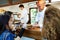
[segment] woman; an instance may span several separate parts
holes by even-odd
[[[6,14],[6,12],[8,12],[8,14],[11,13],[12,14],[12,12],[9,12],[7,11],[5,12],[5,14],[0,17],[0,27],[4,27],[2,28],[3,29],[3,31],[2,30],[0,31],[1,33],[0,33],[0,40],[14,40],[14,37],[16,37],[16,35],[12,33],[12,29],[14,28],[10,25],[13,24],[13,16],[12,15],[5,15]],[[2,31],[2,32],[1,31]]]
[[[12,24],[13,19],[14,20],[12,12],[8,11],[3,14],[6,15],[11,16],[12,20],[11,22],[10,20],[10,27]],[[20,38],[22,37],[25,29],[23,28],[22,27],[18,35]],[[13,31],[16,30],[14,26]]]
[[[10,20],[9,23],[10,23],[9,26],[11,27],[15,25],[13,25],[14,19],[14,17],[12,12],[8,11],[7,11],[3,14],[6,15],[10,16]],[[16,31],[15,27],[13,27],[12,31]]]
[[[46,10],[45,15],[44,24],[43,33],[42,31],[43,37],[47,38],[47,40],[60,40],[60,10],[52,6],[49,6]]]

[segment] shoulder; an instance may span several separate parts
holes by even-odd
[[[24,8],[24,10],[23,8],[24,12],[27,12],[27,9]]]
[[[14,37],[10,34],[6,36],[6,40],[14,40]]]
[[[6,40],[10,40],[8,39],[12,37],[11,33],[6,30],[6,32],[5,30],[2,34],[3,39]]]
[[[5,30],[3,34],[7,37],[8,36],[13,36],[12,33],[7,30],[6,31]]]
[[[28,12],[28,10],[24,8],[23,11],[23,13],[27,14]]]
[[[23,10],[27,10],[25,7]]]
[[[8,31],[6,31],[3,33],[6,37],[11,35],[12,34]]]
[[[9,32],[8,31],[5,35],[5,39],[8,40],[13,40],[14,39],[13,35]]]
[[[0,37],[2,37],[2,39],[6,40],[10,40],[14,39],[13,36],[9,31],[5,30]]]

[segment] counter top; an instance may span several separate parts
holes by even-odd
[[[32,30],[25,30],[24,34],[22,35],[24,36],[36,39],[41,39],[41,32],[37,30],[36,32],[36,28],[34,31],[34,29]]]
[[[32,28],[30,24],[29,27],[29,28],[25,30],[24,34],[23,35],[23,36],[36,39],[37,40],[41,40],[42,36],[40,30],[40,28],[38,27],[34,27]]]

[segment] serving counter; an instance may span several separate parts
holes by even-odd
[[[36,40],[41,40],[41,36],[42,38],[41,33],[38,29],[40,28],[36,28],[34,31],[34,29],[32,30],[25,30],[24,34],[23,35],[23,36],[31,38],[34,38]],[[37,31],[36,32],[36,30],[37,30]]]
[[[29,23],[27,27],[27,28],[24,32],[23,36],[35,39],[36,40],[41,40],[42,38],[41,31],[40,33],[40,28],[38,27],[31,28],[34,26],[31,26]],[[19,31],[20,31],[20,30],[19,29]]]

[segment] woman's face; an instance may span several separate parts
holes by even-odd
[[[9,21],[9,27],[11,30],[15,30],[14,23],[13,25],[14,19],[13,14],[12,14]]]

